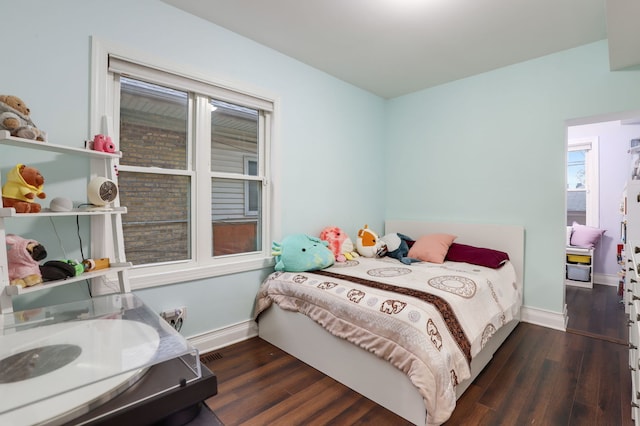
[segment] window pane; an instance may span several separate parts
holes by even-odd
[[[125,165],[185,170],[187,166],[187,137],[188,93],[133,79],[121,77],[120,132],[120,149],[124,154],[120,164]]]
[[[586,191],[567,191],[567,226],[572,225],[574,221],[582,225],[586,225]]]
[[[258,213],[261,194],[260,193],[260,186],[261,182],[251,181],[247,183],[245,190],[246,192],[246,201],[245,210],[247,215],[257,215]]]
[[[258,111],[243,107],[211,99],[212,110],[211,117],[211,142],[212,146],[211,157],[212,171],[245,174],[244,156],[249,155],[258,156]]]
[[[178,176],[127,172],[121,171],[119,175],[120,200],[122,205],[127,207],[127,213],[122,218],[127,260],[135,265],[173,261],[186,260],[191,258],[190,242],[191,224],[189,209],[190,205],[190,178],[186,176]]]
[[[213,238],[213,256],[260,251],[262,244],[260,238],[262,209],[261,202],[261,182],[230,179],[212,179],[212,216]],[[244,196],[247,190],[256,193],[255,204],[251,208],[251,214],[246,214],[249,208],[245,204],[250,197]]]
[[[586,168],[585,166],[586,150],[577,150],[575,151],[568,151],[567,178],[567,189],[578,189],[585,188]]]

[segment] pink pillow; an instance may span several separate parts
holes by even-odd
[[[450,246],[457,237],[449,234],[430,234],[421,237],[416,241],[410,249],[408,255],[409,258],[414,258],[433,263],[443,263]]]
[[[580,247],[585,248],[593,248],[598,242],[606,230],[604,230],[579,224],[574,222],[572,227],[573,231],[571,235],[570,244],[572,246]]]

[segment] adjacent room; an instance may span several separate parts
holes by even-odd
[[[638,359],[640,296],[637,280],[640,246],[640,52],[639,5],[618,0],[512,1],[377,0],[323,1],[75,0],[0,2],[6,18],[0,31],[11,47],[0,71],[0,181],[3,193],[0,230],[7,246],[0,253],[0,363],[2,372],[0,423],[20,425],[127,424],[375,424],[569,424],[640,423],[637,379],[628,366]]]

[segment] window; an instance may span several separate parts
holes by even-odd
[[[568,141],[567,160],[567,226],[572,225],[574,221],[583,225],[598,226],[599,219],[598,214],[598,163],[597,138],[589,138],[587,139],[572,139]]]
[[[110,131],[123,154],[118,166],[118,180],[120,204],[127,207],[127,214],[122,216],[122,230],[127,260],[134,265],[131,275],[133,289],[264,267],[271,261],[270,156],[274,101],[265,97],[234,90],[163,66],[142,65],[131,59],[103,49],[103,76],[108,88],[96,105],[109,105],[103,109],[107,123],[113,123]]]

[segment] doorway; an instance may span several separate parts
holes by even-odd
[[[567,331],[623,343],[627,343],[627,316],[618,291],[622,267],[618,261],[618,246],[621,242],[621,223],[624,219],[620,209],[625,184],[631,175],[631,160],[628,152],[631,139],[640,138],[640,111],[632,111],[625,113],[567,121],[566,160],[569,169],[570,151],[570,140],[597,140],[598,149],[597,156],[598,193],[593,195],[591,207],[586,216],[586,224],[605,231],[594,252],[592,270],[594,277],[593,289],[565,285],[565,301],[568,316]],[[568,175],[565,184],[567,193],[566,204],[567,220],[575,207],[577,198],[586,199],[589,195],[588,190],[582,192],[567,188],[571,180]]]

